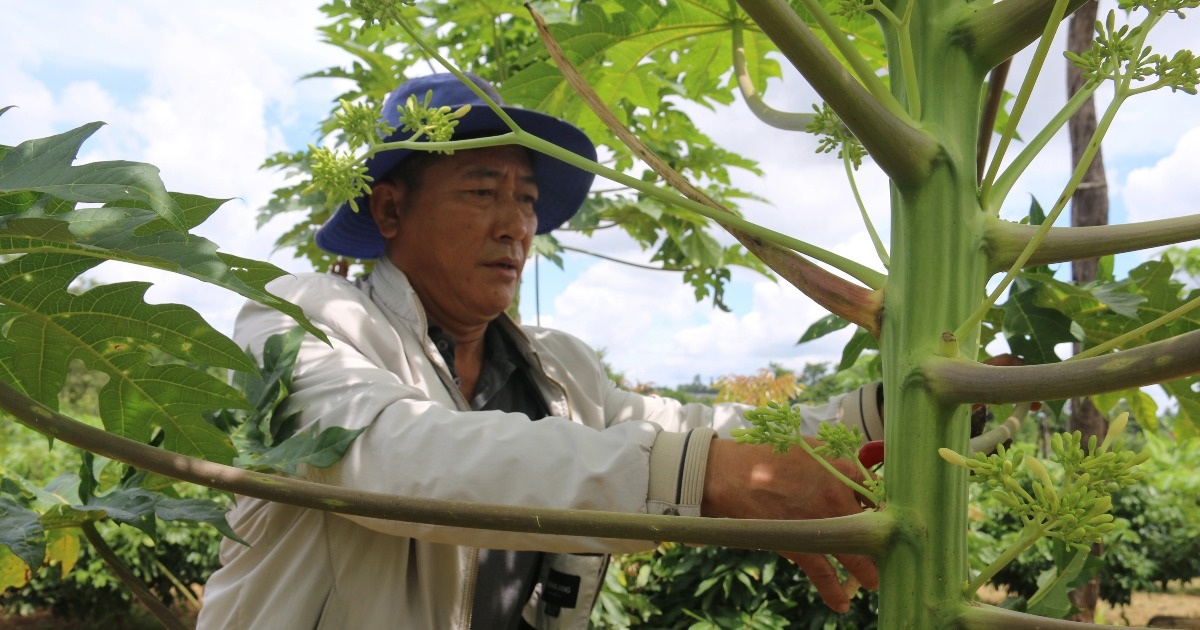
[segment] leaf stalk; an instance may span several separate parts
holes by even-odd
[[[916,184],[926,178],[940,155],[938,144],[932,136],[917,127],[890,94],[885,98],[877,98],[857,81],[820,41],[785,0],[738,0],[740,5],[825,101],[834,109],[846,125],[862,143],[880,167],[901,187]]]
[[[86,538],[111,570],[125,586],[131,590],[140,603],[146,607],[162,625],[170,630],[186,630],[186,626],[163,604],[129,568],[126,564],[111,548],[100,534],[92,522],[84,521],[80,526]]]
[[[1200,214],[1120,225],[1059,228],[1050,228],[1040,247],[1025,262],[1025,266],[1037,266],[1079,259],[1133,251],[1179,243],[1200,238]],[[993,273],[1006,269],[1018,258],[1025,246],[1038,231],[1038,227],[991,218],[987,226],[985,238],[989,259],[989,270]]]
[[[1116,353],[1053,364],[1009,367],[988,366],[963,359],[928,358],[923,365],[922,372],[927,385],[942,402],[949,404],[988,403],[1009,403],[1076,398],[1163,382],[1200,372],[1200,330]]]
[[[1048,18],[1036,51],[1024,78],[1003,133],[999,141],[989,169],[982,186],[981,199],[988,199],[1007,148],[1015,136],[1017,126],[1029,101],[1034,86],[1040,74],[1058,26],[1066,14],[1068,0],[1056,0]]]
[[[735,21],[732,28],[733,67],[739,90],[749,110],[762,122],[774,128],[790,131],[804,131],[816,117],[810,113],[785,112],[775,109],[767,105],[755,87],[747,66],[744,44],[744,25],[739,21]]]

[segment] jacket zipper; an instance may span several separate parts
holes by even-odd
[[[522,353],[533,360],[536,364],[537,370],[542,379],[550,383],[557,389],[557,393],[566,404],[566,412],[563,417],[571,420],[572,412],[572,406],[567,389],[565,386],[549,375],[545,368],[538,352],[534,349],[531,341],[522,329],[514,322],[508,319],[509,329],[523,340],[523,344]]]
[[[461,627],[465,630],[469,630],[473,623],[473,606],[474,594],[477,578],[479,554],[480,552],[479,548],[472,548],[472,553],[470,570],[467,577],[466,586],[467,590],[464,594],[464,607]]]

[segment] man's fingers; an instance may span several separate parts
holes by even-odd
[[[873,559],[867,556],[842,554],[834,556],[863,587],[869,590],[877,590],[879,583],[879,578],[877,568]]]
[[[838,613],[846,613],[849,609],[849,597],[843,590],[837,572],[825,556],[814,554],[781,554],[795,563],[808,577],[827,606]]]

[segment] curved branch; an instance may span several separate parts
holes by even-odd
[[[829,104],[861,142],[884,172],[901,187],[920,182],[928,173],[939,156],[939,148],[933,139],[884,105],[859,83],[818,39],[785,0],[738,0],[740,5],[825,101]]]
[[[1011,57],[992,70],[985,101],[979,124],[977,142],[977,175],[978,181],[982,180],[985,170],[992,135],[995,133],[995,125],[1003,100],[1004,88],[1011,65]]]
[[[81,528],[86,538],[109,568],[117,577],[119,581],[131,590],[139,602],[143,604],[162,625],[169,630],[183,630],[187,628],[153,592],[138,578],[121,558],[112,550],[91,521],[83,521]]]
[[[1008,367],[994,367],[959,359],[933,357],[927,360],[922,371],[935,395],[945,403],[1005,403],[1076,398],[1163,382],[1200,372],[1200,331],[1194,331],[1173,338],[1102,356],[1054,364]]]
[[[765,264],[798,289],[828,311],[864,328],[878,339],[880,334],[883,304],[883,290],[871,290],[849,282],[795,253],[779,247],[757,247],[756,255]]]
[[[761,548],[763,541],[771,541],[772,550],[811,553],[848,553],[873,556],[885,551],[894,530],[894,519],[889,512],[866,512],[844,517],[805,521],[740,520],[525,507],[386,495],[248,471],[166,451],[89,426],[46,408],[0,379],[0,406],[27,427],[72,445],[146,471],[224,491],[300,507],[367,517],[448,526],[557,535],[688,543]]]
[[[981,452],[990,454],[996,451],[996,447],[1006,441],[1016,437],[1028,413],[1030,407],[1029,403],[1018,403],[1011,414],[1001,425],[970,439],[970,454]]]
[[[988,605],[976,604],[968,604],[956,619],[956,626],[962,630],[1018,630],[1025,628],[1044,630],[1065,630],[1110,629],[1112,626],[1047,618]]]
[[[1200,214],[1120,225],[1061,228],[1051,228],[1040,246],[1027,261],[1026,266],[1035,266],[1133,251],[1179,243],[1200,238]],[[1038,230],[1037,226],[1023,225],[992,218],[986,229],[985,241],[989,257],[989,270],[994,273],[1008,269],[1018,258],[1025,246]]]
[[[966,5],[966,13],[950,37],[966,49],[975,52],[975,56],[983,68],[991,69],[1022,50],[1041,35],[1052,12],[1054,3],[1043,0],[1003,0],[995,4],[973,3]],[[1088,0],[1069,0],[1065,15],[1070,15]]]
[[[815,114],[807,113],[784,112],[768,106],[756,89],[747,69],[742,23],[736,21],[733,27],[733,66],[739,89],[748,108],[760,121],[772,127],[789,131],[804,131],[815,119]]]

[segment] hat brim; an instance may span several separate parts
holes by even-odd
[[[538,219],[537,234],[547,233],[560,226],[576,213],[586,198],[594,179],[593,174],[544,154],[532,152],[531,164],[538,187],[538,199],[534,206]],[[347,203],[340,206],[329,221],[318,229],[314,241],[322,249],[333,254],[360,259],[374,259],[383,255],[386,246],[370,213],[366,194],[356,200],[357,212]],[[596,149],[588,137],[573,125],[542,113],[515,107],[502,107],[522,130],[590,160],[596,160]],[[508,128],[495,112],[485,107],[476,106],[457,123],[455,135],[477,135],[483,132],[506,132]],[[377,182],[415,150],[401,149],[380,153],[366,162],[368,176]],[[410,132],[396,131],[386,141],[401,140],[409,136]]]

